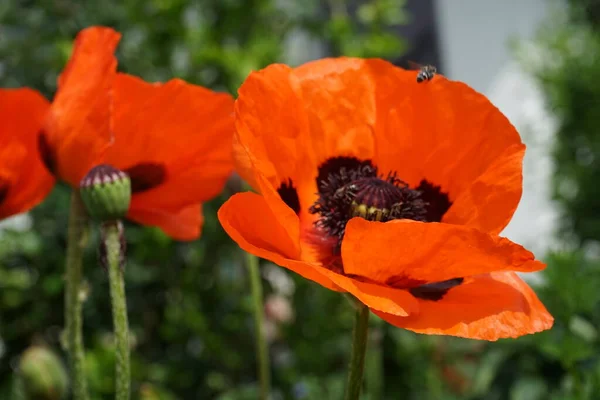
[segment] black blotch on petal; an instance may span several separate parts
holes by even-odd
[[[285,204],[289,207],[298,215],[300,212],[300,202],[297,190],[294,186],[292,180],[290,179],[286,182],[282,182],[277,191],[280,197]]]
[[[442,299],[447,293],[451,289],[462,284],[465,278],[453,278],[445,281],[422,285],[414,288],[409,289],[409,291],[413,296],[423,300],[438,301]]]
[[[0,205],[6,200],[10,188],[10,184],[8,182],[4,181],[0,178]]]
[[[166,169],[164,165],[159,163],[141,163],[124,170],[129,176],[131,181],[132,194],[144,192],[152,189],[163,183],[166,179]]]
[[[428,204],[426,207],[426,222],[440,222],[443,216],[448,210],[452,204],[447,193],[441,191],[441,187],[433,184],[426,180],[422,180],[416,190],[421,192],[421,199]]]
[[[328,159],[318,167],[318,174],[316,178],[317,187],[321,195],[323,191],[323,183],[327,183],[331,176],[339,175],[343,171],[346,173],[364,173],[365,169],[369,171],[368,176],[377,176],[377,170],[370,160],[366,160],[362,161],[354,157],[334,157]],[[356,179],[353,176],[350,180]]]
[[[51,174],[55,175],[56,171],[56,156],[49,143],[46,134],[42,128],[38,135],[38,150],[43,163],[47,169]]]

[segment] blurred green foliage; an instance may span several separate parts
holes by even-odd
[[[4,86],[28,85],[43,91],[50,96],[56,88],[56,76],[70,55],[72,39],[79,30],[91,25],[104,25],[113,27],[123,34],[118,53],[120,70],[138,75],[149,81],[163,81],[176,77],[216,89],[234,93],[250,71],[258,69],[274,62],[285,62],[296,64],[322,56],[325,51],[335,54],[392,58],[400,56],[406,45],[402,39],[390,32],[389,28],[406,22],[408,18],[402,7],[405,0],[383,0],[361,4],[353,13],[345,0],[308,0],[300,2],[292,0],[116,0],[81,2],[77,0],[19,0],[0,3],[0,61],[0,80]]]
[[[600,53],[600,21],[596,16],[600,2],[587,0],[572,0],[572,11],[569,20],[563,16],[555,18],[561,22],[559,31],[549,25],[542,32],[543,53],[542,58],[547,61],[537,69],[536,73],[547,96],[550,110],[557,116],[558,128],[554,150],[554,156],[557,166],[554,178],[554,193],[563,213],[563,233],[578,246],[583,245],[597,246],[600,239],[600,187],[597,180],[600,175],[600,136],[597,131],[600,124]]]
[[[372,320],[364,399],[580,400],[600,398],[600,294],[600,261],[586,250],[600,239],[599,169],[600,129],[600,43],[597,1],[572,1],[571,12],[540,34],[540,44],[555,60],[536,72],[560,125],[556,145],[556,196],[563,210],[567,242],[588,247],[547,256],[549,266],[538,294],[557,320],[553,330],[537,335],[494,343],[418,335]],[[410,18],[394,0],[367,1],[351,9],[345,1],[239,0],[115,0],[82,2],[73,0],[19,0],[0,2],[0,86],[31,86],[52,97],[56,78],[69,55],[73,37],[80,29],[93,24],[111,25],[124,34],[118,51],[119,69],[160,82],[175,76],[233,94],[248,72],[274,62],[298,63],[331,54],[396,58],[407,45],[390,31],[390,26],[407,22]],[[201,399],[240,400],[257,398],[251,303],[243,256],[221,229],[214,215],[222,201],[235,191],[234,183],[205,207],[206,222],[201,240],[190,243],[175,243],[156,229],[127,225],[128,255],[126,278],[132,338],[133,399]],[[30,346],[49,346],[64,357],[61,347],[64,249],[69,189],[60,185],[45,203],[31,212],[30,228],[3,231],[0,240],[0,399],[15,398],[19,358]],[[344,298],[268,263],[262,263],[266,296],[280,296],[291,303],[294,317],[288,320],[269,319],[270,346],[273,369],[274,399],[339,399],[343,390],[353,313]],[[106,273],[96,265],[95,236],[84,260],[88,294],[84,308],[87,373],[94,399],[110,399],[113,386],[112,326]]]

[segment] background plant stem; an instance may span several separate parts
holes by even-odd
[[[363,376],[368,334],[368,325],[370,312],[369,308],[360,303],[356,302],[356,311],[355,322],[353,332],[352,350],[349,369],[345,400],[355,400],[359,399],[362,385]]]
[[[253,300],[253,307],[255,327],[257,360],[257,366],[259,375],[260,389],[260,400],[267,400],[269,396],[270,386],[270,366],[268,349],[265,334],[264,317],[263,294],[262,285],[259,268],[259,261],[257,257],[251,254],[247,253],[246,258],[246,262],[250,279],[252,300]]]
[[[383,380],[384,376],[383,363],[383,355],[382,344],[384,333],[385,325],[381,319],[377,318],[371,321],[371,329],[368,342],[366,358],[365,384],[369,398],[374,400],[383,398]]]
[[[122,260],[125,249],[122,247],[121,240],[123,228],[121,221],[106,222],[102,225],[104,245],[106,249],[107,265],[109,276],[111,301],[116,351],[116,375],[115,400],[128,400],[130,397],[130,359],[129,334],[127,310],[125,289],[124,284]]]
[[[87,243],[87,216],[77,191],[72,191],[68,227],[66,263],[65,313],[66,337],[66,349],[68,353],[73,400],[88,400],[88,395],[84,364],[84,351],[82,335],[82,306],[83,300],[81,284],[83,251]]]

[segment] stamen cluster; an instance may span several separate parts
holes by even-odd
[[[315,223],[315,228],[329,237],[338,238],[333,253],[339,253],[347,222],[354,217],[361,217],[368,220],[385,222],[396,219],[409,219],[421,221],[426,221],[426,209],[427,203],[422,200],[419,191],[409,188],[407,184],[398,178],[396,173],[389,173],[387,177],[379,176],[377,168],[368,161],[361,162],[357,160],[347,159],[338,159],[339,168],[335,169],[332,164],[327,166],[328,173],[318,181],[319,198],[309,209],[310,214],[318,214],[320,218]]]

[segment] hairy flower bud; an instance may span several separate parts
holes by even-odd
[[[80,192],[81,198],[86,207],[89,215],[94,219],[104,221],[117,220],[125,216],[129,208],[131,197],[131,181],[128,175],[124,172],[110,165],[102,164],[91,169],[84,178],[80,181]]]

